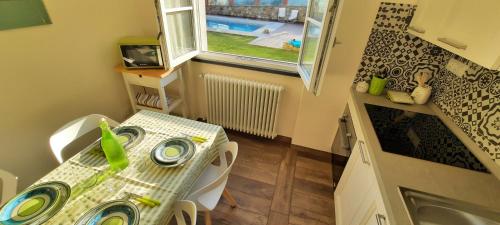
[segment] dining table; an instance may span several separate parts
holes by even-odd
[[[147,110],[141,110],[119,125],[121,126],[138,126],[145,130],[145,137],[138,145],[126,150],[129,163],[127,168],[110,176],[100,183],[89,188],[77,196],[72,196],[57,214],[44,223],[61,225],[73,224],[89,210],[105,202],[122,199],[127,192],[145,196],[160,201],[160,206],[152,207],[134,201],[140,212],[140,224],[152,225],[157,224],[167,224],[172,216],[176,201],[181,200],[187,197],[192,187],[208,165],[219,156],[218,147],[228,141],[227,135],[221,126],[206,123],[156,112]],[[64,182],[73,188],[78,185],[84,180],[96,174],[108,170],[109,166],[103,153],[95,150],[95,145],[90,145],[66,161],[32,185],[55,181]],[[185,137],[187,135],[207,138],[205,142],[195,144],[196,148],[194,156],[182,165],[171,168],[160,167],[151,160],[150,153],[155,146],[166,139],[178,137]]]

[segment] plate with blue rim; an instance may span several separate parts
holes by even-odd
[[[113,128],[113,132],[117,135],[119,139],[122,143],[125,149],[129,149],[136,146],[138,144],[144,139],[146,133],[144,129],[140,127],[136,126],[125,126],[121,127]],[[100,145],[100,140],[99,142],[99,147]]]
[[[161,167],[175,167],[183,164],[192,158],[194,155],[196,148],[195,144],[190,139],[183,137],[174,137],[162,141],[153,148],[150,155],[151,160],[156,164]]]
[[[123,127],[118,127],[113,129],[113,131],[116,135],[118,139],[118,140],[123,146],[125,150],[131,149],[132,148],[136,146],[140,143],[141,143],[144,138],[146,133],[144,129],[138,126],[121,126]],[[91,152],[96,154],[103,155],[105,154],[103,153],[101,145],[100,138],[92,144]]]
[[[139,224],[140,218],[140,214],[139,210],[136,205],[129,201],[120,200],[116,200],[103,203],[87,211],[74,225],[135,225]]]
[[[16,196],[6,203],[0,211],[0,225],[22,225],[26,224],[35,225],[43,223],[58,213],[65,205],[71,194],[71,189],[69,185],[65,183],[56,181],[39,184],[31,187]]]

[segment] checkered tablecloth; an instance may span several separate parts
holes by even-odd
[[[142,195],[146,195],[161,201],[161,206],[150,208],[141,204],[137,204],[140,211],[140,223],[145,225],[166,224],[172,212],[173,204],[187,195],[191,188],[203,171],[218,155],[217,147],[228,141],[227,137],[222,127],[150,111],[142,110],[127,120],[120,126],[140,126],[146,130],[146,135],[140,144],[128,150],[129,164],[128,168],[98,185],[90,189],[80,196],[66,203],[65,207],[55,216],[45,223],[63,225],[72,224],[88,210],[103,202],[122,198],[125,192],[131,192]],[[103,154],[97,154],[87,148],[61,165],[41,179],[37,183],[52,181],[61,181],[73,186],[96,173],[107,169],[108,165]],[[202,144],[196,144],[196,152],[193,158],[180,167],[172,168],[160,168],[150,160],[149,156],[151,149],[164,139],[183,136],[184,134],[206,137],[208,141]]]

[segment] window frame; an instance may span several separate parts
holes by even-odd
[[[335,44],[335,38],[337,27],[339,22],[340,14],[343,4],[343,0],[326,0],[328,3],[322,18],[321,22],[316,20],[310,16],[311,6],[315,0],[309,0],[307,8],[306,18],[304,24],[304,29],[302,37],[302,43],[299,54],[297,69],[304,84],[307,90],[317,96],[320,94],[321,89],[326,71],[328,61],[331,54],[331,50]],[[319,41],[315,49],[316,56],[312,65],[311,73],[310,74],[301,66],[307,31],[310,24],[320,27],[321,31],[320,32]]]
[[[200,9],[199,5],[197,0],[191,0],[191,6],[186,6],[171,8],[167,8],[165,5],[165,0],[156,0],[155,4],[161,32],[161,36],[160,41],[162,46],[164,63],[168,68],[173,68],[183,63],[200,54],[201,50],[201,36],[199,15]],[[177,31],[170,31],[166,22],[167,20],[167,15],[171,15],[191,11],[192,29],[193,27],[194,50],[177,57],[174,56],[171,50],[173,47],[167,38]]]
[[[243,67],[252,68],[256,68],[256,70],[263,70],[281,72],[289,74],[296,74],[295,77],[299,77],[297,69],[297,64],[295,63],[279,61],[268,59],[246,56],[239,55],[226,53],[207,51],[201,51],[201,53],[194,58],[204,61],[208,61],[227,64],[240,65]]]

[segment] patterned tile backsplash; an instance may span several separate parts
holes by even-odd
[[[416,6],[408,4],[381,3],[377,16],[375,21],[354,82],[370,79],[374,75],[382,71],[387,71],[388,84],[386,88],[410,92],[418,85],[414,77],[421,72],[427,72],[432,75],[428,83],[433,89],[433,96],[432,101],[461,128],[470,137],[474,140],[481,149],[488,153],[491,158],[500,164],[500,72],[489,70],[449,52],[443,49],[406,32],[407,27],[411,20]],[[450,58],[454,58],[467,64],[469,68],[463,77],[456,76],[444,68]]]

